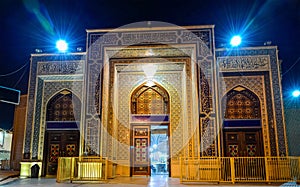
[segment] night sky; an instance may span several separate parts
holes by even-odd
[[[55,52],[55,41],[60,38],[66,39],[69,43],[70,51],[82,46],[85,50],[86,34],[85,29],[116,28],[132,23],[144,21],[161,21],[181,26],[192,25],[215,25],[215,34],[216,46],[219,47],[223,44],[228,44],[231,36],[236,33],[241,33],[244,42],[242,46],[261,46],[267,41],[272,41],[272,45],[277,45],[279,49],[279,57],[282,61],[283,91],[285,96],[289,95],[291,90],[300,86],[300,35],[300,0],[206,0],[169,0],[87,0],[83,1],[69,0],[0,0],[0,65],[0,85],[21,90],[21,94],[26,94],[27,90],[29,71],[30,54],[34,52],[36,48],[41,49],[45,52]],[[0,128],[8,129],[12,127],[14,105],[0,103]]]

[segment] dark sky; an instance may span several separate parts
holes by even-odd
[[[0,80],[0,85],[21,90],[21,94],[26,94],[28,81],[30,56],[37,47],[45,52],[54,52],[55,41],[59,38],[64,38],[68,40],[71,50],[79,46],[85,48],[86,33],[84,29],[111,28],[117,28],[131,23],[143,21],[161,21],[181,26],[190,25],[201,25],[206,24],[215,25],[215,32],[216,46],[227,43],[232,34],[241,32],[245,46],[261,46],[267,41],[272,41],[272,45],[277,45],[279,49],[279,57],[282,61],[283,85],[284,94],[288,94],[290,90],[299,86],[300,59],[300,0],[194,0],[190,1],[186,0],[84,0],[78,1],[72,0],[0,0]],[[0,103],[0,128],[10,129],[12,123],[14,106]]]

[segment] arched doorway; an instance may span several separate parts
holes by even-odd
[[[147,82],[139,87],[132,93],[131,100],[131,119],[132,133],[131,144],[133,148],[131,152],[131,175],[170,175],[169,142],[169,96],[165,89],[159,85],[152,82]]]
[[[63,156],[69,157],[78,156],[79,152],[79,127],[80,115],[81,103],[78,97],[70,91],[65,89],[56,94],[49,100],[47,104],[46,119],[45,148],[44,155],[44,175],[50,176],[52,175],[56,175],[57,167],[58,157]]]
[[[248,89],[241,86],[238,86],[228,92],[222,99],[223,119],[223,137],[224,147],[223,152],[224,156],[233,157],[244,157],[263,156],[263,151],[261,129],[261,116],[260,101],[256,94]]]

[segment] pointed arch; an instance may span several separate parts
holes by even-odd
[[[250,90],[242,86],[236,86],[236,87],[230,90],[222,99],[222,110],[223,118],[228,119],[261,119],[260,101],[257,95]]]
[[[131,113],[134,114],[168,114],[169,112],[169,96],[166,90],[161,86],[156,83],[152,82],[151,83],[153,84],[147,84],[147,82],[140,86],[135,89],[132,93],[131,98]]]
[[[80,119],[80,115],[81,103],[79,98],[71,91],[67,89],[63,89],[50,98],[47,104],[46,109],[46,121],[77,121]]]

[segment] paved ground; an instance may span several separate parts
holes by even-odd
[[[61,187],[94,187],[98,186],[103,187],[111,187],[115,186],[122,187],[140,187],[144,186],[153,187],[191,187],[195,186],[208,187],[247,187],[251,186],[268,187],[272,187],[285,186],[294,187],[299,186],[295,182],[291,182],[283,184],[242,184],[238,183],[234,185],[232,184],[219,184],[203,183],[181,184],[178,178],[170,178],[165,176],[159,175],[152,177],[118,177],[114,179],[108,180],[107,182],[99,184],[91,183],[68,183],[70,182],[62,183],[57,183],[55,178],[32,178],[20,179],[16,176],[19,172],[8,171],[4,172],[0,171],[0,186],[11,187],[21,186],[24,187],[42,186]]]
[[[0,170],[0,186],[2,186],[4,184],[12,181],[18,179],[19,173],[21,172],[17,171],[4,170]]]
[[[19,176],[19,173],[21,172],[17,171],[5,170],[0,170],[0,181],[1,181],[9,177],[18,176]]]

